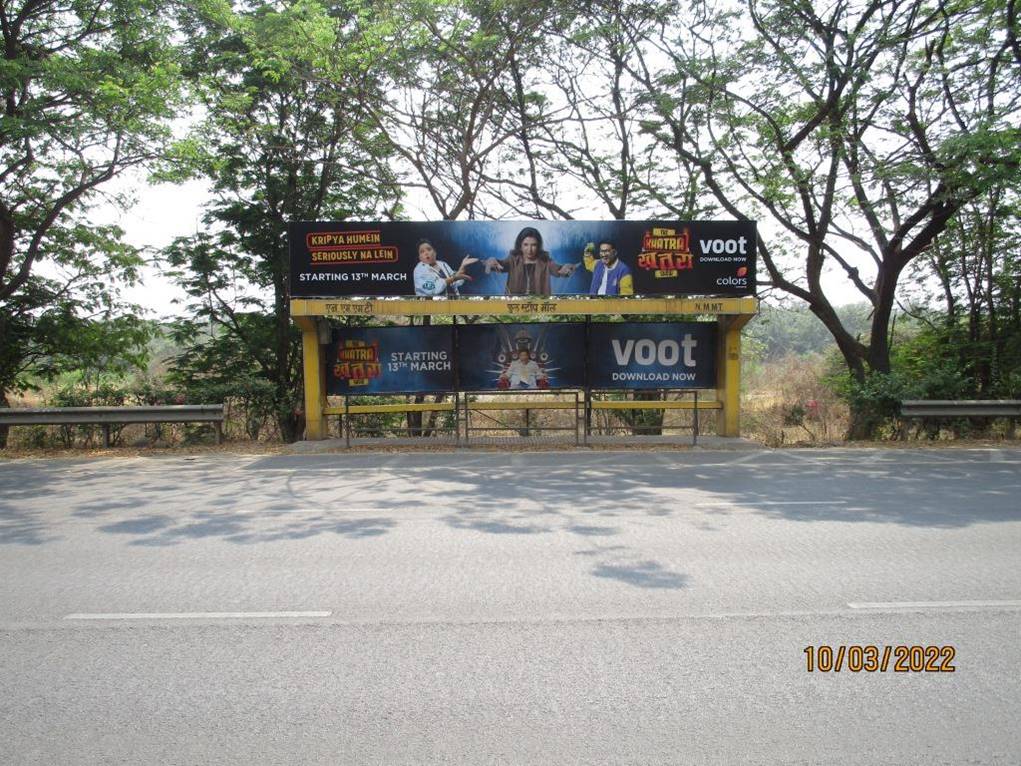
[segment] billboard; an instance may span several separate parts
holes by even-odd
[[[512,324],[486,324],[457,326],[457,360],[459,389],[468,391],[579,388],[585,386],[585,325],[581,323],[516,323]]]
[[[369,297],[405,296],[452,297],[526,295],[624,296],[697,295],[744,296],[755,295],[757,228],[752,221],[440,221],[436,222],[294,222],[289,225],[290,270],[289,285],[291,298],[360,296]]]
[[[645,323],[629,322],[625,323],[592,323],[589,328],[588,349],[588,384],[592,389],[710,388],[716,386],[716,324],[680,322]]]
[[[454,390],[455,384],[453,366],[453,335],[451,326],[420,326],[416,327],[348,327],[336,329],[327,353],[327,394],[332,395],[351,395],[389,393],[438,393]]]

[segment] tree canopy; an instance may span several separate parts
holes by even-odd
[[[178,100],[179,80],[170,26],[158,3],[136,0],[129,2],[78,2],[71,4],[42,0],[0,3],[0,22],[5,54],[0,79],[3,107],[3,134],[0,143],[0,300],[7,300],[26,284],[39,258],[60,258],[65,251],[61,238],[79,241],[83,221],[74,217],[97,189],[127,168],[153,159],[168,134],[166,122]]]

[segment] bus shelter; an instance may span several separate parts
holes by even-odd
[[[382,321],[424,316],[458,318],[498,317],[516,319],[586,318],[594,321],[611,317],[627,318],[652,315],[680,322],[693,319],[713,323],[716,329],[715,372],[710,388],[716,393],[714,398],[695,399],[694,407],[715,412],[719,436],[740,437],[741,330],[758,311],[758,299],[752,296],[703,298],[695,297],[581,297],[571,296],[413,298],[393,297],[364,298],[348,297],[322,298],[292,298],[290,305],[291,316],[302,331],[306,440],[326,439],[328,416],[351,413],[351,408],[330,407],[327,396],[327,378],[333,361],[327,358],[335,326],[353,317]],[[389,405],[359,405],[358,412],[401,412],[436,409],[436,404],[405,403]],[[664,402],[601,402],[599,406],[627,408],[661,406]]]

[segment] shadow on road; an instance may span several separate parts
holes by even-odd
[[[713,531],[722,517],[739,513],[800,522],[874,523],[946,528],[1021,520],[1021,474],[1016,461],[999,463],[980,453],[897,451],[892,455],[864,450],[790,453],[568,453],[279,456],[186,463],[158,459],[101,463],[34,462],[0,472],[0,544],[40,545],[61,540],[60,524],[96,522],[96,531],[125,537],[130,545],[158,547],[210,539],[248,545],[335,535],[354,540],[379,540],[396,529],[409,512],[452,529],[505,537],[557,534],[612,541],[626,524],[659,525],[659,520],[684,513],[699,530]],[[685,588],[686,576],[635,551],[605,545],[591,561],[591,575],[642,588]]]

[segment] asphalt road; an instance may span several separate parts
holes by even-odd
[[[1021,449],[933,450],[478,453],[164,457],[0,462],[0,763],[197,763],[670,763],[1017,764],[1021,755]],[[951,646],[955,672],[884,672],[807,672],[805,647],[822,645]]]

